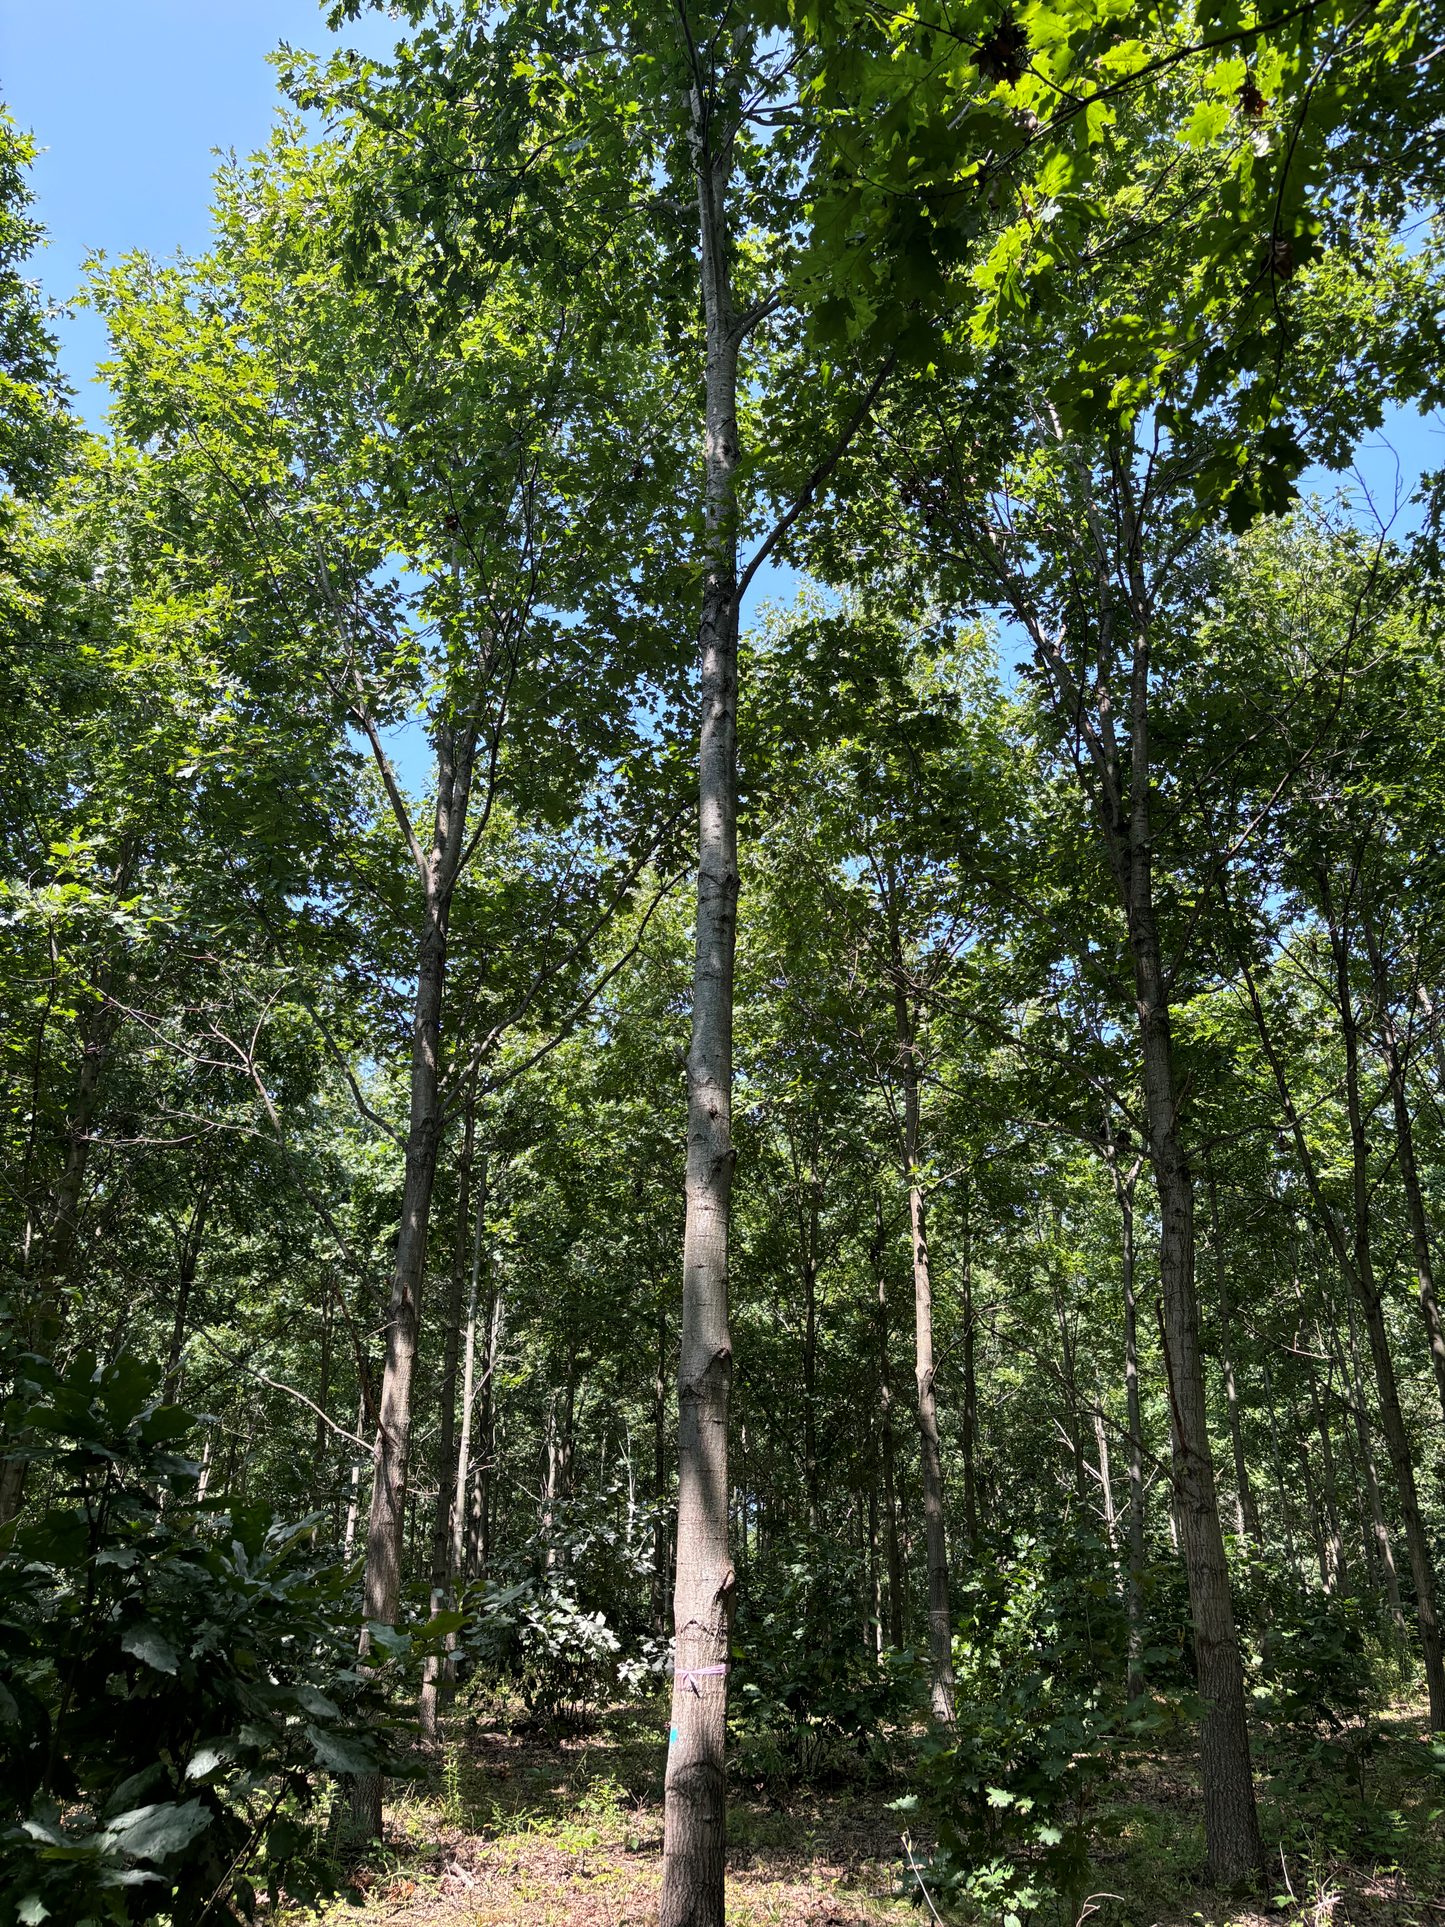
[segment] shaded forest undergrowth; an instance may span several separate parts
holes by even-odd
[[[331,1921],[451,1921],[637,1927],[655,1920],[662,1859],[662,1699],[615,1706],[580,1734],[513,1719],[480,1696],[445,1723],[443,1744],[386,1808],[386,1838],[348,1866],[354,1900],[329,1911]],[[1102,1923],[1241,1923],[1264,1918],[1316,1927],[1349,1921],[1417,1927],[1445,1920],[1445,1866],[1440,1765],[1429,1750],[1423,1703],[1400,1697],[1354,1730],[1320,1733],[1321,1760],[1309,1771],[1260,1732],[1257,1788],[1271,1860],[1267,1890],[1250,1896],[1224,1894],[1206,1884],[1196,1736],[1187,1722],[1169,1721],[1145,1746],[1122,1754],[1085,1815],[1089,1844],[1088,1916]],[[908,1854],[925,1869],[936,1842],[925,1821],[896,1806],[911,1784],[908,1737],[902,1733],[895,1771],[834,1759],[811,1781],[739,1779],[735,1759],[728,1814],[728,1922],[739,1927],[788,1922],[848,1923],[893,1918],[980,1918],[978,1907],[920,1896]],[[1034,1918],[1052,1927],[1060,1906],[1046,1902]],[[298,1922],[304,1915],[283,1906],[277,1918]]]

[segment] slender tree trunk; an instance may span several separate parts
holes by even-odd
[[[328,1288],[323,1299],[321,1333],[321,1353],[315,1434],[315,1451],[313,1465],[313,1483],[316,1499],[319,1504],[326,1470],[329,1429],[328,1424],[332,1378],[332,1346],[334,1319],[331,1293]]]
[[[976,1366],[976,1325],[972,1293],[972,1242],[968,1208],[968,1192],[965,1188],[963,1242],[961,1274],[963,1333],[963,1457],[965,1526],[971,1555],[977,1556],[980,1528],[977,1476],[978,1412]]]
[[[1116,1551],[1117,1541],[1116,1518],[1110,1474],[1109,1451],[1102,1404],[1096,1395],[1092,1413],[1096,1447],[1098,1475],[1100,1485],[1107,1542],[1111,1552]]]
[[[1106,1154],[1121,1220],[1121,1260],[1124,1314],[1126,1403],[1128,1431],[1128,1522],[1129,1568],[1127,1598],[1128,1632],[1127,1696],[1130,1703],[1140,1698],[1146,1690],[1143,1668],[1144,1626],[1145,1505],[1141,1403],[1138,1372],[1137,1303],[1135,1288],[1134,1200],[1137,1165],[1126,1178],[1118,1163],[1120,1144],[1116,1141],[1110,1118],[1105,1119]]]
[[[1272,1453],[1277,1495],[1288,1557],[1302,1587],[1303,1576],[1292,1528],[1291,1511],[1284,1479],[1278,1420],[1274,1400],[1272,1379],[1267,1362],[1261,1368],[1270,1420]]]
[[[559,1492],[561,1456],[557,1410],[557,1394],[554,1389],[548,1408],[543,1437],[543,1466],[542,1499],[539,1522],[543,1543],[546,1549],[545,1561],[548,1571],[555,1569],[557,1557],[554,1535],[555,1508]]]
[[[1245,1714],[1244,1678],[1218,1509],[1208,1425],[1196,1289],[1193,1182],[1180,1136],[1181,1089],[1174,1074],[1168,989],[1153,898],[1152,772],[1149,727],[1153,594],[1145,575],[1145,533],[1132,479],[1132,445],[1110,448],[1110,500],[1100,507],[1084,451],[1075,451],[1056,423],[1062,453],[1072,455],[1082,497],[1078,561],[1092,573],[1098,632],[1090,652],[1098,667],[1091,687],[1080,685],[1064,638],[1033,609],[1033,586],[1014,576],[1017,605],[1027,614],[1035,649],[1068,730],[1083,730],[1092,767],[1090,791],[1127,927],[1142,1065],[1148,1152],[1160,1208],[1159,1258],[1164,1310],[1165,1362],[1173,1409],[1175,1479],[1203,1708],[1200,1736],[1201,1774],[1209,1875],[1219,1885],[1233,1886],[1263,1866]],[[1128,668],[1127,699],[1120,685],[1123,664]],[[1104,512],[1114,515],[1112,531],[1105,535]]]
[[[437,725],[438,786],[431,850],[417,859],[422,873],[423,912],[412,1034],[410,1109],[400,1223],[388,1319],[379,1415],[380,1445],[368,1529],[362,1606],[366,1621],[393,1626],[398,1612],[405,1530],[413,1380],[420,1330],[421,1301],[432,1198],[441,1138],[439,1042],[446,972],[449,912],[464,845],[476,728],[460,733],[449,721]],[[379,1775],[357,1776],[352,1797],[353,1826],[368,1838],[381,1837],[383,1784]],[[362,1652],[369,1651],[369,1635],[363,1634]]]
[[[1332,1590],[1332,1573],[1331,1554],[1325,1526],[1324,1511],[1317,1483],[1314,1477],[1307,1438],[1301,1434],[1296,1443],[1301,1482],[1304,1489],[1310,1527],[1322,1589],[1328,1595]],[[1295,1418],[1292,1399],[1290,1417]]]
[[[1251,1487],[1244,1443],[1232,1352],[1230,1309],[1223,1247],[1220,1232],[1217,1189],[1211,1160],[1206,1159],[1206,1171],[1209,1199],[1211,1240],[1220,1328],[1221,1360],[1236,1478],[1236,1521],[1238,1536],[1247,1537],[1258,1550],[1262,1545],[1260,1522]]]
[[[1352,1276],[1363,1314],[1377,1381],[1381,1423],[1395,1476],[1415,1590],[1418,1623],[1429,1697],[1431,1730],[1445,1730],[1445,1669],[1436,1604],[1436,1575],[1418,1499],[1413,1455],[1400,1404],[1380,1289],[1374,1275],[1371,1230],[1369,1157],[1360,1094],[1358,1036],[1350,977],[1347,935],[1343,917],[1335,913],[1328,875],[1321,871],[1320,880],[1335,969],[1337,1005],[1345,1048],[1347,1110],[1351,1136],[1354,1236],[1352,1252],[1347,1248],[1332,1211],[1325,1226],[1345,1270]]]
[[[476,1347],[476,1317],[485,1212],[488,1194],[488,1159],[484,1152],[481,1166],[478,1203],[475,1215],[465,1329],[462,1344],[462,1402],[456,1454],[455,1481],[449,1509],[450,1536],[445,1555],[445,1579],[454,1601],[466,1582],[465,1550],[467,1507],[470,1481]],[[454,1694],[457,1676],[456,1633],[448,1634],[442,1670],[442,1689],[448,1700]]]
[[[485,1153],[481,1169],[478,1202],[473,1229],[471,1266],[465,1329],[462,1345],[462,1402],[455,1482],[451,1513],[451,1539],[448,1572],[454,1587],[464,1583],[467,1576],[465,1553],[467,1503],[472,1476],[471,1449],[475,1395],[476,1328],[485,1213],[488,1196],[488,1167]]]
[[[816,1536],[820,1529],[816,1411],[816,1369],[818,1338],[817,1303],[817,1271],[819,1188],[815,1155],[811,1161],[808,1176],[808,1204],[803,1223],[805,1244],[803,1270],[805,1324],[803,1360],[804,1422],[804,1462],[809,1534]]]
[[[450,1556],[453,1541],[452,1514],[456,1460],[456,1397],[462,1316],[461,1309],[471,1227],[471,1172],[474,1154],[476,1070],[475,1064],[468,1079],[463,1146],[458,1162],[458,1194],[455,1246],[449,1292],[439,1402],[437,1472],[437,1494],[431,1539],[430,1576],[430,1607],[433,1618],[448,1604]],[[433,1653],[426,1659],[419,1705],[419,1724],[424,1741],[434,1745],[437,1735],[438,1691],[443,1665],[441,1654]],[[479,1218],[485,1202],[485,1162],[480,1187]]]
[[[1174,1075],[1169,1004],[1152,899],[1149,756],[1147,747],[1148,651],[1142,632],[1136,642],[1131,690],[1131,775],[1129,787],[1129,848],[1119,854],[1134,972],[1151,1161],[1160,1207],[1159,1259],[1165,1316],[1166,1366],[1172,1398],[1176,1447],[1175,1482],[1191,1606],[1201,1701],[1201,1772],[1209,1872],[1216,1884],[1233,1886],[1263,1866],[1246,1720],[1243,1671],[1218,1508],[1208,1422],[1194,1267],[1193,1185],[1178,1134],[1180,1095]]]
[[[1070,1330],[1067,1308],[1056,1276],[1051,1281],[1056,1320],[1061,1344],[1062,1374],[1069,1422],[1067,1434],[1073,1469],[1074,1499],[1082,1514],[1086,1500],[1086,1478],[1082,1431],[1082,1417],[1077,1385],[1073,1336]]]
[[[921,1179],[920,1111],[916,1036],[903,983],[903,962],[896,932],[892,933],[896,1030],[904,1089],[904,1164],[908,1187],[915,1305],[915,1363],[927,1566],[931,1712],[936,1721],[951,1726],[954,1718],[954,1679],[951,1656],[951,1627],[941,1457],[935,1389],[931,1280],[925,1208]]]
[[[166,1381],[172,1401],[180,1403],[182,1363],[190,1300],[199,1262],[211,1197],[211,1186],[203,1184],[197,1196],[182,1242],[179,1258],[174,1320],[167,1361]]]
[[[867,1643],[874,1658],[880,1660],[883,1648],[883,1594],[882,1571],[879,1553],[879,1515],[876,1473],[868,1488],[868,1572],[871,1601],[870,1636]]]
[[[358,1516],[361,1469],[361,1459],[353,1455],[349,1485],[349,1496],[342,1547],[343,1563],[349,1564],[353,1554]],[[365,1390],[359,1396],[356,1424],[356,1436],[361,1437],[361,1429],[366,1420],[367,1412]],[[373,1459],[377,1450],[373,1447]]]
[[[875,1232],[872,1247],[877,1292],[880,1449],[884,1487],[885,1535],[888,1581],[888,1641],[896,1652],[904,1645],[904,1612],[905,1590],[899,1540],[896,1483],[886,1275],[886,1237],[881,1199],[875,1198]]]
[[[497,1404],[497,1376],[503,1320],[503,1297],[499,1282],[493,1279],[490,1287],[487,1337],[477,1430],[478,1466],[473,1482],[468,1524],[465,1571],[468,1578],[484,1577],[489,1567],[496,1507],[499,1424]]]
[[[1445,1415],[1445,1332],[1436,1291],[1429,1234],[1415,1152],[1406,1078],[1405,1057],[1396,1030],[1389,997],[1389,982],[1373,919],[1366,911],[1362,919],[1372,971],[1378,1034],[1390,1084],[1400,1178],[1406,1202],[1418,1290],[1418,1299],[1434,1372],[1441,1409]]]
[[[656,1509],[653,1540],[652,1619],[654,1636],[660,1638],[665,1630],[670,1535],[667,1522],[667,1474],[665,1440],[667,1324],[665,1303],[659,1294],[656,1325],[656,1355],[653,1391],[653,1496]]]
[[[1371,1523],[1376,1560],[1382,1579],[1396,1640],[1403,1649],[1407,1643],[1407,1633],[1398,1576],[1385,1517],[1368,1417],[1364,1399],[1363,1376],[1359,1347],[1354,1294],[1346,1284],[1346,1302],[1350,1348],[1346,1378],[1354,1417]]]
[[[676,1529],[675,1668],[665,1782],[665,1830],[659,1927],[723,1927],[726,1832],[725,1740],[727,1669],[736,1578],[728,1554],[727,1424],[733,1357],[728,1322],[728,1239],[734,1152],[731,1135],[733,988],[737,906],[737,368],[742,329],[733,308],[730,277],[731,141],[713,126],[699,87],[692,100],[692,145],[699,203],[701,279],[706,336],[704,540],[700,648],[699,858],[691,1039],[687,1066],[688,1124],[683,1304],[679,1372],[678,1508]]]

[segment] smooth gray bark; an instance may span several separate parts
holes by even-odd
[[[452,1544],[453,1479],[458,1457],[456,1438],[456,1394],[462,1318],[461,1309],[471,1225],[471,1175],[474,1152],[476,1067],[469,1078],[463,1145],[458,1162],[458,1189],[456,1235],[448,1299],[439,1400],[437,1467],[437,1495],[433,1518],[430,1565],[430,1607],[433,1618],[449,1604],[450,1555]],[[438,1696],[443,1664],[440,1653],[426,1659],[419,1703],[419,1722],[423,1740],[432,1745],[437,1739]],[[485,1198],[485,1163],[481,1189]]]
[[[941,1454],[936,1401],[931,1276],[922,1175],[921,1123],[916,1028],[903,983],[903,961],[896,932],[891,934],[894,981],[895,1025],[904,1095],[904,1177],[908,1187],[915,1312],[915,1371],[927,1574],[931,1713],[941,1724],[952,1725],[954,1718],[954,1678],[951,1655],[951,1622]]]
[[[665,1828],[659,1927],[723,1927],[726,1837],[725,1721],[735,1577],[728,1551],[728,1408],[733,1365],[728,1315],[728,1234],[735,1153],[731,1136],[733,991],[738,885],[737,834],[737,372],[742,329],[733,307],[730,271],[731,136],[713,126],[699,84],[692,97],[691,141],[698,196],[703,313],[706,330],[703,571],[700,631],[699,851],[691,1037],[687,1065],[688,1121],[683,1297],[679,1371],[679,1430],[672,1710],[665,1776]]]
[[[462,1402],[455,1484],[451,1512],[451,1542],[449,1556],[449,1571],[453,1584],[459,1587],[467,1577],[465,1561],[466,1509],[472,1471],[471,1450],[475,1396],[476,1335],[479,1285],[482,1262],[484,1221],[488,1194],[488,1165],[484,1153],[480,1176],[478,1201],[474,1224],[467,1310],[462,1346]]]
[[[653,1539],[652,1602],[652,1624],[654,1635],[660,1638],[665,1630],[670,1537],[666,1514],[667,1478],[665,1430],[667,1321],[665,1304],[659,1295],[656,1323],[656,1352],[653,1391],[653,1497],[655,1512]]]

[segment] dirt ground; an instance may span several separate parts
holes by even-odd
[[[364,1902],[331,1910],[327,1927],[410,1923],[412,1927],[653,1927],[661,1872],[661,1719],[652,1709],[616,1709],[590,1735],[559,1739],[478,1716],[458,1715],[428,1782],[401,1789],[387,1812],[387,1840],[355,1873]],[[1092,1897],[1083,1917],[1102,1927],[1445,1927],[1445,1854],[1440,1813],[1445,1790],[1410,1770],[1424,1730],[1418,1708],[1401,1704],[1385,1715],[1387,1769],[1361,1788],[1368,1826],[1329,1806],[1315,1813],[1307,1789],[1291,1806],[1262,1774],[1259,1796],[1270,1857],[1270,1891],[1249,1897],[1219,1893],[1205,1884],[1199,1780],[1187,1732],[1130,1761],[1100,1813]],[[851,1923],[919,1920],[934,1927],[929,1910],[907,1896],[906,1822],[888,1807],[903,1786],[836,1782],[815,1788],[731,1788],[727,1869],[727,1927],[851,1927]],[[1078,1927],[1040,1915],[1022,1927]],[[922,1861],[928,1842],[913,1837],[913,1850]]]

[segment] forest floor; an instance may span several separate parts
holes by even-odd
[[[660,1708],[616,1707],[583,1736],[555,1737],[478,1712],[455,1717],[432,1782],[401,1786],[387,1812],[387,1840],[352,1874],[363,1900],[330,1911],[328,1922],[356,1927],[645,1927],[656,1921],[662,1845]],[[1098,1811],[1091,1927],[1382,1927],[1445,1927],[1445,1785],[1422,1769],[1425,1724],[1420,1707],[1401,1701],[1383,1711],[1362,1772],[1263,1755],[1258,1790],[1273,1890],[1251,1900],[1215,1891],[1205,1882],[1199,1776],[1188,1729],[1167,1733],[1145,1754],[1129,1758]],[[931,1920],[899,1893],[907,1865],[898,1814],[889,1810],[903,1783],[783,1789],[729,1788],[727,1927],[851,1927],[855,1922]],[[1025,1927],[1076,1927],[1039,1917]]]

